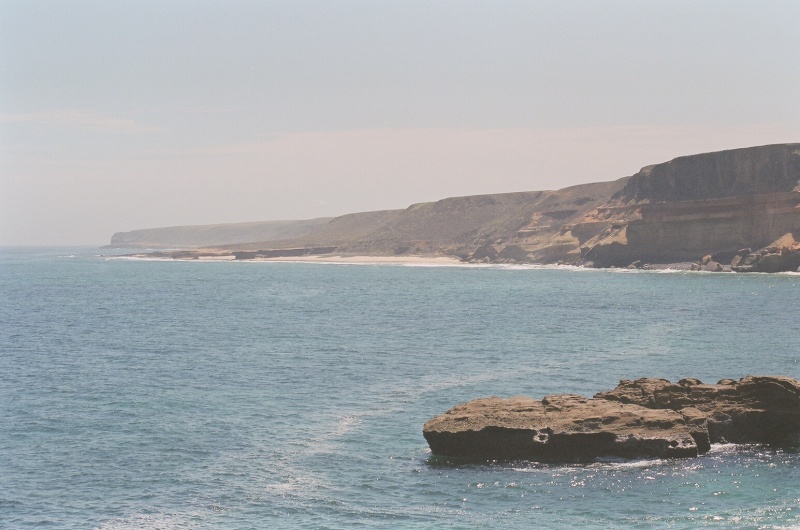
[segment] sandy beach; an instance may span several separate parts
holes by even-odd
[[[272,257],[271,258],[259,257],[242,261],[265,262],[323,263],[332,264],[377,264],[400,265],[464,265],[462,261],[454,258],[442,256],[365,256],[355,255],[351,256],[331,255],[311,255],[305,256]],[[210,259],[215,260],[234,260],[233,256],[218,256],[216,257],[201,257],[200,260]]]
[[[288,256],[274,257],[256,257],[244,260],[237,260],[244,262],[284,262],[307,263],[356,264],[432,265],[465,265],[462,261],[453,257],[441,256],[386,256],[352,255],[327,255]],[[225,253],[215,254],[200,251],[196,254],[183,255],[176,253],[135,254],[124,257],[135,259],[158,260],[195,261],[237,261],[234,255]]]
[[[272,261],[295,262],[322,263],[347,263],[384,264],[408,264],[431,265],[454,265],[463,264],[463,262],[454,258],[442,256],[338,256],[324,255],[320,256],[288,257],[264,258],[256,258],[251,261]]]

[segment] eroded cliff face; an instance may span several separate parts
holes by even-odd
[[[579,185],[558,190],[458,197],[412,205],[405,209],[356,213],[323,220],[293,222],[287,228],[278,222],[247,225],[226,225],[224,234],[217,234],[217,227],[184,227],[157,230],[161,235],[170,234],[171,239],[154,241],[154,230],[115,235],[115,243],[129,242],[132,234],[149,246],[200,246],[195,237],[200,231],[204,245],[214,244],[222,251],[268,256],[277,251],[313,253],[323,250],[345,254],[386,255],[448,255],[474,262],[513,263],[561,263],[603,267],[648,263],[698,262],[706,255],[730,262],[736,255],[744,260],[743,248],[760,249],[788,233],[800,240],[800,144],[779,144],[686,156],[644,168],[634,175],[614,181]],[[765,262],[778,262],[779,258],[768,258]],[[794,263],[785,256],[781,260]]]
[[[707,153],[680,157],[665,163],[645,167],[630,179],[624,188],[613,196],[624,203],[639,202],[657,203],[662,202],[697,201],[758,194],[791,191],[798,186],[800,177],[800,144],[779,144]]]
[[[728,260],[741,248],[762,248],[785,233],[800,233],[800,192],[778,192],[694,201],[665,202],[639,205],[636,214],[618,221],[616,229],[607,230],[597,235],[583,247],[583,259],[598,266],[625,266],[636,260],[651,263],[665,263],[685,261],[698,261],[705,255],[726,256]]]
[[[662,263],[697,261],[709,254],[731,257],[743,247],[760,248],[789,232],[800,235],[800,144],[781,144],[681,157],[666,163],[646,167],[628,179],[624,186],[601,205],[585,212],[560,212],[564,217],[556,238],[549,234],[551,242],[563,241],[565,252],[552,254],[549,259],[605,267],[623,267],[633,262]],[[538,242],[526,237],[528,232],[519,231],[520,241],[511,243],[531,250],[534,256]],[[543,215],[530,220],[533,226],[541,224]],[[579,251],[568,247],[577,244]]]
[[[698,261],[707,254],[732,256],[743,247],[760,248],[786,233],[800,234],[800,144],[780,144],[680,157],[665,163],[648,166],[626,180],[603,201],[567,204],[535,211],[527,224],[519,229],[514,237],[496,242],[489,251],[485,245],[472,258],[477,261],[518,261],[574,263],[600,267],[624,267],[633,262],[658,263]],[[514,253],[505,252],[513,247]]]

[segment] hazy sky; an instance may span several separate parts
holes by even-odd
[[[796,1],[411,1],[63,1],[0,0],[0,244],[107,244],[113,232],[160,226],[306,218],[391,208],[458,195],[548,189],[630,175],[643,166],[686,154],[763,144],[800,141],[800,3]]]

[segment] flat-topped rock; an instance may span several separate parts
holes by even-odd
[[[692,435],[692,429],[686,419],[678,413],[670,410],[656,410],[636,405],[572,395],[555,395],[539,400],[523,397],[504,399],[495,397],[474,400],[457,406],[426,423],[422,431],[434,454],[473,459],[525,459],[543,461],[576,462],[588,461],[604,456],[628,458],[645,457],[687,457],[699,454],[697,444]]]
[[[522,459],[547,462],[584,462],[603,457],[638,458],[675,458],[696,456],[709,450],[711,442],[760,443],[795,447],[800,441],[800,381],[780,376],[749,376],[737,381],[727,379],[711,386],[693,378],[683,379],[676,384],[664,379],[645,378],[632,381],[624,380],[612,391],[600,393],[591,398],[570,394],[548,396],[540,400],[527,397],[477,399],[457,406],[425,423],[423,433],[433,454],[475,460],[505,460]]]

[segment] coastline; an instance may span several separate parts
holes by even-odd
[[[226,253],[219,254],[198,252],[191,254],[180,252],[156,252],[152,253],[140,253],[115,256],[115,258],[161,261],[181,261],[232,262],[236,261],[245,262],[280,262],[303,263],[352,264],[418,265],[423,266],[449,266],[468,265],[461,260],[453,257],[441,256],[386,256],[364,255],[315,255],[295,256],[257,257],[245,259],[237,259],[235,255]]]
[[[324,263],[332,263],[351,264],[355,263],[368,264],[402,264],[431,265],[461,265],[465,262],[455,258],[443,256],[375,256],[361,255],[343,256],[339,255],[331,256],[322,256],[316,255],[314,256],[288,257],[260,258],[255,258],[249,261]]]
[[[158,251],[150,253],[137,253],[103,257],[107,259],[146,261],[213,262],[304,263],[312,264],[347,265],[385,265],[431,267],[453,267],[486,268],[497,267],[515,269],[567,269],[577,271],[606,271],[620,273],[651,273],[730,274],[735,272],[728,267],[721,271],[698,270],[692,267],[693,262],[683,262],[652,264],[642,268],[604,267],[587,267],[582,265],[564,264],[556,264],[471,262],[452,257],[415,255],[397,256],[375,255],[342,255],[336,254],[268,257],[259,256],[254,258],[238,259],[233,254],[198,251],[187,251],[165,252]],[[749,274],[771,274],[800,275],[800,271],[784,271],[771,273],[751,272]]]

